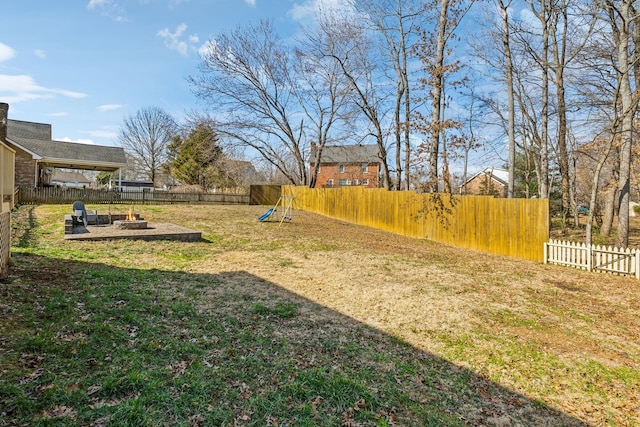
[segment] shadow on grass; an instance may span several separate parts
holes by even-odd
[[[0,327],[0,425],[209,425],[352,426],[532,425],[561,425],[584,426],[583,422],[398,339],[242,271],[207,274],[116,268],[110,265],[75,262],[25,255],[16,258],[11,284],[0,284],[0,318],[7,320]]]
[[[19,230],[12,230],[12,236],[19,236],[17,241],[14,240],[12,245],[18,247],[25,248],[34,246],[37,239],[36,232],[38,223],[34,215],[35,205],[34,206],[30,206],[26,209],[16,210],[11,215],[17,214],[25,216],[27,217],[17,222],[13,221],[12,224],[18,224],[25,229]]]

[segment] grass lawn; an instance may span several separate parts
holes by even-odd
[[[291,223],[263,223],[256,220],[267,208],[256,206],[137,206],[135,210],[150,222],[171,222],[203,232],[203,242],[64,241],[63,218],[70,206],[22,206],[13,214],[13,262],[9,278],[0,282],[0,426],[24,425],[97,426],[320,426],[593,425],[640,426],[640,282],[634,279],[587,272],[448,247],[295,211]],[[87,206],[104,212],[106,206]]]

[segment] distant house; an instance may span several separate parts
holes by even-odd
[[[67,171],[59,169],[53,169],[53,175],[51,178],[51,185],[63,187],[76,188],[90,188],[91,181],[81,173],[76,171]]]
[[[252,183],[256,183],[261,178],[255,167],[250,161],[238,160],[227,160],[225,166],[232,179],[238,187],[239,186],[248,185]]]
[[[317,146],[312,143],[311,152],[310,177],[318,167],[316,187],[328,187],[361,186],[372,188],[379,187],[380,179],[381,161],[377,145],[355,145],[333,146],[324,146],[322,150],[319,165],[315,164]]]
[[[461,189],[462,194],[471,195],[492,195],[498,197],[506,197],[507,195],[509,172],[503,169],[488,167],[467,180],[463,185]]]
[[[150,181],[114,181],[116,180],[110,182],[110,188],[117,191],[126,192],[153,192],[154,188],[154,183]]]
[[[7,144],[15,153],[15,186],[40,187],[51,186],[55,168],[104,171],[111,172],[119,171],[126,167],[126,159],[124,150],[120,147],[94,145],[52,140],[51,125],[14,120],[7,120]]]

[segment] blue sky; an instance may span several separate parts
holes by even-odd
[[[197,73],[199,60],[197,50],[208,40],[220,32],[264,18],[272,18],[284,35],[295,31],[295,25],[317,0],[167,0],[76,0],[62,1],[40,0],[3,1],[2,8],[3,21],[0,36],[0,102],[10,103],[9,118],[52,124],[53,139],[107,145],[117,145],[117,134],[124,118],[144,107],[160,107],[181,121],[188,111],[200,108],[185,79],[190,75]]]

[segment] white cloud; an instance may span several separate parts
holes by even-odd
[[[294,4],[287,14],[296,22],[303,22],[314,21],[320,13],[339,13],[339,16],[343,16],[356,15],[355,9],[351,0],[305,0],[302,4],[294,3]]]
[[[173,33],[167,28],[158,31],[157,36],[162,38],[166,47],[171,50],[177,50],[182,56],[187,56],[190,50],[197,50],[195,46],[199,42],[199,38],[196,34],[192,35],[186,36],[186,42],[183,38],[188,27],[185,23],[181,23]]]
[[[93,140],[89,139],[73,139],[69,137],[65,137],[61,138],[57,138],[56,140],[66,142],[80,143],[89,145],[93,145],[95,144]]]
[[[43,59],[46,58],[46,52],[44,50],[40,49],[36,49],[34,52],[34,54],[38,57]]]
[[[111,111],[116,110],[122,108],[122,105],[118,104],[107,104],[96,107],[98,108],[96,109],[101,112]]]
[[[91,10],[96,8],[97,7],[103,7],[112,3],[112,0],[90,0],[89,4],[88,4],[87,8]]]
[[[102,130],[95,130],[97,131],[92,131],[82,132],[88,134],[92,136],[92,137],[113,139],[117,137],[118,136],[118,132]]]
[[[205,56],[210,53],[214,53],[217,45],[215,40],[207,40],[203,45],[198,48],[198,52],[200,56]]]
[[[59,95],[77,99],[86,97],[86,94],[69,90],[54,88],[46,88],[37,84],[31,76],[25,75],[10,75],[0,74],[0,96],[4,102],[12,103],[16,103],[30,100],[52,98]]]
[[[9,46],[5,44],[1,43],[0,44],[0,62],[6,61],[11,59],[16,56],[15,55],[15,51]]]
[[[68,113],[66,112],[55,112],[57,113],[52,113],[48,114],[48,116],[55,117],[61,117],[68,116]]]
[[[127,22],[126,13],[124,9],[117,1],[111,0],[90,0],[87,6],[87,9],[92,10],[96,10],[100,11],[101,15],[108,17],[118,22]]]
[[[253,7],[255,7],[256,3],[256,0],[245,0],[245,2],[249,5]]]

